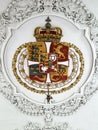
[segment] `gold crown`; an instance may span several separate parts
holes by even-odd
[[[37,41],[48,42],[59,42],[62,36],[62,32],[61,28],[57,27],[52,27],[50,23],[51,21],[49,17],[47,17],[45,27],[37,27],[35,28],[34,35]]]

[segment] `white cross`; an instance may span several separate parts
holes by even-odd
[[[46,43],[47,53],[50,53],[50,48],[51,42],[44,42]],[[62,65],[62,64],[66,66],[69,66],[69,61],[66,61],[62,62],[58,62],[58,65]],[[28,66],[36,64],[39,64],[39,62],[36,62],[28,60]],[[50,78],[50,74],[48,72],[47,74],[47,78],[46,82],[51,82]]]

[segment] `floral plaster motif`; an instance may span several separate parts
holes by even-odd
[[[79,129],[73,129],[69,124],[65,122],[66,123],[58,123],[60,124],[56,123],[53,125],[48,125],[46,124],[45,126],[41,127],[41,125],[37,123],[28,122],[22,129],[13,129],[16,130],[81,130]]]

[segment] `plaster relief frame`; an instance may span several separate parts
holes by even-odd
[[[27,0],[29,1],[23,0],[12,0],[12,1],[8,6],[6,10],[0,15],[0,51],[2,47],[2,45],[6,40],[8,35],[7,28],[16,24],[20,24],[25,21],[36,16],[47,15],[48,15],[50,11],[52,15],[57,15],[65,17],[66,19],[70,21],[74,24],[79,24],[79,25],[89,29],[89,37],[92,43],[95,47],[96,58],[95,60],[94,69],[91,80],[86,84],[85,88],[83,93],[78,96],[74,96],[60,104],[56,105],[51,105],[51,108],[48,104],[47,106],[37,104],[32,102],[24,97],[24,96],[16,94],[12,86],[4,78],[2,70],[0,70],[0,90],[1,94],[5,97],[17,108],[24,113],[28,115],[35,116],[45,116],[45,121],[48,122],[49,118],[51,123],[53,120],[53,116],[64,116],[69,115],[76,111],[79,107],[85,104],[90,98],[98,89],[98,84],[97,80],[98,74],[98,23],[95,17],[94,16],[86,7],[80,0],[37,0],[39,1],[33,0]],[[2,67],[1,62],[0,60],[0,68]],[[50,116],[50,118],[47,117],[48,113]]]

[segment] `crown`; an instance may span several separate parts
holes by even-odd
[[[51,21],[51,20],[48,16],[46,20],[45,19],[46,22],[45,27],[36,27],[34,33],[34,37],[35,35],[36,40],[42,42],[40,41],[45,42],[59,42],[62,36],[62,32],[61,28],[57,27],[52,27],[50,23]]]

